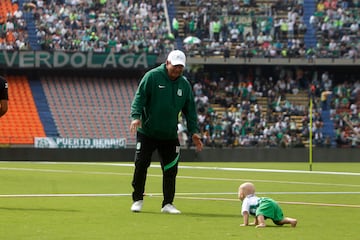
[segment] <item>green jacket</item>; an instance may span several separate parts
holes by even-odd
[[[161,65],[147,72],[142,79],[134,97],[131,108],[131,119],[140,119],[143,125],[137,130],[149,137],[163,140],[176,139],[178,138],[177,128],[178,122],[178,117],[181,111],[184,115],[187,123],[187,128],[190,134],[197,133],[199,132],[196,109],[191,85],[190,84],[186,77],[182,76],[173,81],[168,77],[165,64],[161,64]]]

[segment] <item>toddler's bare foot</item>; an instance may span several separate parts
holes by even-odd
[[[290,221],[291,227],[296,227],[297,223],[297,221],[298,220],[294,219]]]
[[[262,228],[266,227],[266,224],[262,223],[260,224],[259,224],[255,227],[258,228]]]

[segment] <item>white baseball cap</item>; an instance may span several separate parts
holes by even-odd
[[[167,58],[167,62],[168,60],[173,66],[180,65],[184,66],[185,68],[186,62],[186,57],[184,53],[182,51],[178,50],[174,50],[170,52]]]

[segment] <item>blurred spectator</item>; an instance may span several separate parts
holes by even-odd
[[[332,91],[329,91],[327,87],[326,89],[321,92],[321,104],[322,110],[328,110],[329,101],[328,100],[332,93]]]

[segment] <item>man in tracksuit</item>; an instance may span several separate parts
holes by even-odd
[[[186,60],[185,54],[179,50],[175,50],[170,52],[165,63],[147,72],[142,79],[139,85],[133,100],[131,108],[131,115],[132,121],[130,127],[130,132],[137,135],[134,176],[132,181],[133,191],[132,195],[133,201],[131,208],[132,212],[140,212],[143,205],[143,198],[148,167],[150,166],[152,154],[157,148],[160,158],[160,162],[163,174],[163,199],[161,212],[168,213],[181,213],[173,204],[175,193],[175,185],[178,168],[178,162],[180,154],[180,145],[177,130],[179,113],[182,112],[186,119],[188,131],[191,135],[197,151],[201,151],[203,146],[199,133],[199,129],[197,119],[197,114],[191,85],[186,78],[182,75]]]

